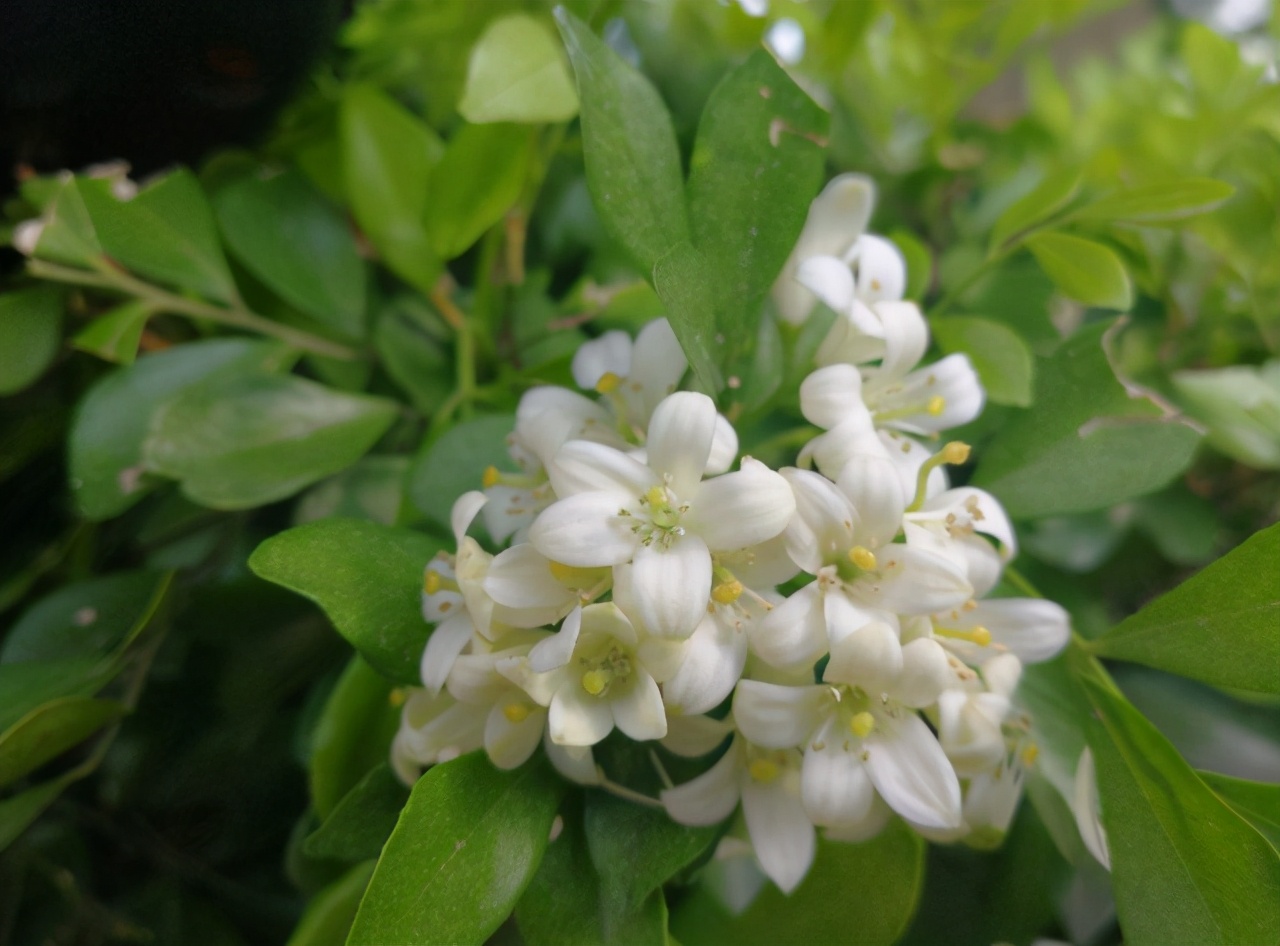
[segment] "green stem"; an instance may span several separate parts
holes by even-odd
[[[1021,573],[1011,566],[1005,566],[1003,575],[1005,579],[1018,590],[1031,597],[1038,598],[1044,598],[1044,595],[1026,578]]]
[[[134,296],[150,305],[153,309],[203,319],[226,326],[243,329],[279,339],[289,345],[312,354],[346,360],[356,360],[360,354],[352,348],[270,320],[241,307],[224,307],[187,298],[161,289],[123,272],[105,269],[97,273],[38,260],[29,260],[26,269],[32,275],[45,280],[117,292]]]

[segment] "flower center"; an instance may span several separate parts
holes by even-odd
[[[680,524],[682,516],[689,508],[689,503],[680,503],[667,487],[656,485],[647,490],[640,498],[640,504],[645,510],[645,517],[638,516],[623,508],[619,514],[624,517],[635,519],[630,530],[639,535],[643,544],[647,546],[656,542],[660,548],[667,549],[675,539],[685,534],[685,530]]]
[[[580,680],[582,688],[591,696],[602,698],[606,697],[610,690],[624,683],[631,677],[633,668],[631,656],[614,643],[605,653],[593,658],[584,657],[579,658],[579,663],[583,670]]]

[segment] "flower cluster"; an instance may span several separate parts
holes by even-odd
[[[602,783],[591,749],[616,728],[634,741],[660,740],[673,753],[709,760],[702,775],[663,791],[660,800],[673,819],[691,825],[719,823],[741,806],[744,838],[763,872],[786,892],[798,885],[813,859],[817,830],[835,840],[871,837],[894,813],[931,840],[982,840],[1004,833],[1020,793],[1022,769],[1035,755],[1012,699],[1023,662],[1047,659],[1063,646],[1069,633],[1066,612],[1043,599],[988,598],[1016,550],[1014,532],[998,501],[978,488],[950,487],[946,466],[966,461],[969,447],[939,435],[978,416],[985,399],[976,374],[963,354],[921,365],[929,342],[925,319],[904,296],[904,261],[890,242],[864,232],[874,194],[865,178],[838,177],[815,202],[801,238],[773,293],[781,318],[799,324],[821,300],[836,316],[798,393],[800,413],[818,430],[799,451],[796,466],[776,470],[740,454],[737,433],[707,395],[677,389],[688,365],[666,320],[649,324],[635,339],[615,330],[582,345],[572,364],[575,381],[593,396],[548,386],[525,393],[507,444],[519,474],[484,471],[484,489],[461,496],[453,511],[456,551],[426,566],[423,615],[437,625],[422,656],[422,688],[409,697],[392,754],[398,773],[412,781],[419,768],[482,746],[497,766],[520,766],[541,744],[563,775],[585,784]],[[503,550],[494,556],[466,533],[477,516]]]

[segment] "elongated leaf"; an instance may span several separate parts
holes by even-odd
[[[654,265],[652,277],[654,289],[667,308],[670,323],[701,386],[709,392],[718,392],[724,385],[724,376],[719,366],[726,361],[727,339],[716,327],[717,306],[710,269],[700,252],[688,242],[682,242],[674,247]]]
[[[754,339],[762,301],[796,243],[814,197],[822,182],[828,115],[782,70],[771,54],[761,48],[723,77],[707,102],[700,121],[686,189],[694,244],[709,268],[717,309],[717,330],[729,339],[731,351]],[[680,317],[680,310],[672,309],[673,319]]]
[[[345,943],[361,899],[366,889],[374,868],[374,861],[369,861],[355,866],[312,898],[285,946],[341,946]]]
[[[240,263],[293,306],[349,337],[360,338],[364,333],[365,271],[344,213],[330,203],[297,172],[289,172],[265,179],[250,176],[219,190],[213,199],[217,217],[228,246]]]
[[[47,703],[66,698],[93,695],[119,672],[118,662],[96,658],[74,657],[55,660],[30,661],[20,663],[0,664],[0,732],[4,732],[32,711]]]
[[[126,712],[128,708],[119,702],[82,697],[65,697],[39,706],[0,734],[0,787],[10,784],[79,743]]]
[[[299,501],[295,509],[294,522],[299,525],[328,517],[361,518],[388,525],[396,525],[404,498],[404,488],[410,461],[408,457],[384,455],[365,456],[353,466],[309,490]]]
[[[104,251],[122,265],[148,278],[196,293],[211,300],[228,304],[237,298],[236,286],[225,261],[209,204],[198,181],[188,170],[179,169],[150,185],[126,202],[115,199],[107,188],[83,187],[80,192]]]
[[[4,851],[15,840],[54,802],[69,782],[64,777],[39,784],[11,797],[0,800],[0,852]]]
[[[565,784],[540,760],[511,772],[499,771],[479,752],[431,768],[417,783],[382,854],[358,912],[348,942],[353,946],[393,943],[414,945],[482,943],[508,916],[538,867]]]
[[[0,295],[0,373],[0,396],[15,393],[37,380],[50,364],[57,353],[60,341],[63,309],[61,292],[55,287],[39,286],[26,289],[8,291]]]
[[[105,360],[124,365],[134,364],[143,331],[153,311],[148,304],[137,300],[131,300],[96,318],[71,340],[72,347],[94,355]]]
[[[426,211],[426,226],[433,245],[443,259],[453,259],[465,251],[491,226],[500,221],[519,198],[524,186],[533,140],[531,130],[515,124],[464,125],[451,138],[435,172],[439,180],[450,183],[437,189]]]
[[[416,506],[434,521],[443,526],[449,526],[452,506],[456,499],[465,492],[480,488],[485,469],[490,465],[510,469],[513,464],[506,450],[505,439],[514,428],[514,418],[509,415],[485,415],[457,425],[426,446],[415,460],[409,476],[409,496]]]
[[[1012,238],[1033,226],[1046,220],[1071,202],[1079,190],[1082,176],[1080,171],[1074,169],[1067,171],[1050,174],[1031,192],[1014,203],[999,217],[992,231],[989,244],[992,252],[1003,248]]]
[[[83,193],[92,189],[100,190],[110,200],[109,183],[67,176],[56,185],[57,189],[44,214],[44,224],[37,241],[35,256],[48,261],[91,269],[102,257],[103,249],[85,203]]]
[[[1213,791],[1268,839],[1273,847],[1280,849],[1280,784],[1253,781],[1236,778],[1212,772],[1198,771],[1198,775]]]
[[[246,373],[222,374],[186,390],[156,413],[143,452],[149,470],[180,480],[185,494],[200,504],[221,509],[249,508],[292,495],[306,486],[351,465],[373,446],[394,420],[397,409],[393,401],[344,393],[292,376]]]
[[[581,806],[571,804],[570,799],[562,812],[562,830],[550,843],[538,869],[514,910],[522,938],[531,946],[597,946],[606,941],[601,928],[599,878],[592,862],[583,827]]]
[[[305,596],[321,607],[337,629],[375,669],[396,683],[411,684],[419,683],[418,666],[428,633],[421,612],[420,590],[425,566],[440,546],[433,540],[419,533],[358,520],[331,519],[312,523],[280,533],[262,543],[249,558],[249,567],[259,576]]]
[[[1080,681],[1097,716],[1089,721],[1089,741],[1095,760],[1102,811],[1111,856],[1113,885],[1125,941],[1136,945],[1178,943],[1232,944],[1274,942],[1280,939],[1280,856],[1258,832],[1210,790],[1164,738],[1143,716],[1108,686],[1087,675]]]
[[[1280,621],[1280,582],[1275,571],[1280,559],[1280,523],[1257,533],[1239,547],[1127,619],[1093,643],[1096,653],[1110,658],[1133,661],[1212,684],[1280,695],[1280,659],[1266,659],[1277,654]]]
[[[1190,462],[1201,436],[1192,428],[1165,415],[1151,400],[1142,396],[1131,397],[1115,376],[1103,346],[1106,324],[1084,327],[1038,368],[1034,410],[1017,412],[1000,430],[980,458],[974,484],[994,493],[1014,517],[1026,518],[1097,509],[1160,489],[1174,479]]]
[[[709,894],[700,890],[683,903],[673,916],[672,931],[684,946],[707,946],[731,943],[740,946],[793,944],[800,946],[830,942],[887,946],[899,939],[910,921],[921,893],[924,870],[924,844],[921,838],[896,820],[878,838],[859,844],[820,842],[816,859],[807,877],[789,897],[768,884],[744,914],[731,918]]]
[[[395,776],[386,762],[381,762],[367,772],[365,776],[342,797],[321,826],[304,840],[303,851],[310,857],[339,859],[351,861],[377,857],[395,825],[409,795],[409,790]]]
[[[508,122],[538,123],[568,121],[578,113],[578,98],[562,49],[551,29],[538,19],[523,13],[514,13],[491,22],[471,52],[465,89],[457,110],[471,123]]]
[[[980,318],[950,317],[934,320],[930,326],[934,339],[944,353],[960,352],[968,355],[976,370],[989,399],[994,403],[1028,407],[1032,404],[1034,357],[1021,336],[1003,324]]]
[[[1114,252],[1102,244],[1064,233],[1048,232],[1035,234],[1027,239],[1027,245],[1045,272],[1060,290],[1071,298],[1089,305],[1126,311],[1132,305],[1132,292],[1128,274]]]
[[[1178,181],[1148,185],[1119,192],[1090,203],[1074,214],[1075,219],[1100,220],[1148,224],[1178,220],[1209,212],[1222,204],[1234,194],[1236,188],[1224,182],[1205,178],[1188,178]]]
[[[70,486],[81,513],[89,519],[105,519],[123,512],[161,481],[147,475],[142,463],[142,450],[154,411],[186,388],[224,370],[230,373],[279,366],[291,357],[279,344],[238,339],[222,339],[183,344],[141,359],[128,368],[111,373],[95,384],[80,403],[69,437]]]
[[[592,33],[586,24],[562,7],[555,14],[574,70],[581,107],[581,124],[588,187],[601,220],[612,237],[627,250],[646,275],[678,244],[690,241],[680,160],[670,115],[653,85]]]

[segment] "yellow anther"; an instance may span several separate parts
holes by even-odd
[[[581,677],[581,683],[584,690],[592,696],[599,696],[605,689],[609,682],[609,677],[603,672],[599,670],[589,670]]]
[[[851,562],[859,568],[865,571],[875,570],[878,566],[878,562],[874,553],[865,547],[861,546],[857,546],[849,551],[848,556]]]
[[[652,507],[658,507],[667,504],[667,495],[665,490],[660,486],[655,485],[649,488],[646,493],[644,498],[646,503]]]
[[[528,707],[521,703],[509,703],[503,707],[503,714],[508,721],[514,724],[519,724],[528,718],[530,711]]]
[[[767,783],[777,778],[780,773],[780,768],[774,761],[762,758],[754,759],[749,765],[748,772],[752,779],[758,782]]]
[[[945,463],[956,465],[965,463],[969,459],[971,448],[968,444],[958,441],[953,441],[946,444],[941,451],[942,458]]]
[[[588,568],[571,566],[555,561],[549,561],[548,566],[552,577],[569,588],[577,589],[590,588],[598,583],[609,574],[609,568]]]
[[[992,640],[991,632],[983,626],[977,625],[966,629],[954,629],[935,626],[934,633],[941,637],[967,641],[982,647],[988,646]]]
[[[1022,750],[1021,757],[1024,766],[1030,767],[1035,764],[1039,754],[1039,747],[1034,743],[1030,743]]]
[[[946,410],[946,401],[944,397],[940,396],[934,396],[928,401],[926,410],[928,414],[935,417],[939,416]]]
[[[860,738],[865,738],[875,729],[875,718],[870,712],[862,711],[853,716],[849,723],[849,727],[853,734]]]
[[[424,575],[423,589],[428,596],[438,593],[441,589],[441,577],[438,572],[431,570],[427,570]]]
[[[398,687],[392,689],[388,695],[388,701],[391,706],[397,708],[403,705],[407,699],[407,694],[403,688]]]
[[[712,598],[717,604],[728,605],[737,601],[744,591],[743,585],[738,580],[733,580],[714,585],[711,594]]]
[[[992,637],[991,632],[983,626],[978,625],[971,629],[971,640],[979,646],[987,646],[991,643]]]
[[[483,488],[488,489],[492,487],[498,483],[500,478],[500,473],[496,466],[490,465],[484,471],[482,479]]]
[[[595,390],[601,394],[608,394],[614,392],[621,386],[623,379],[618,375],[612,372],[605,372],[596,383]]]

